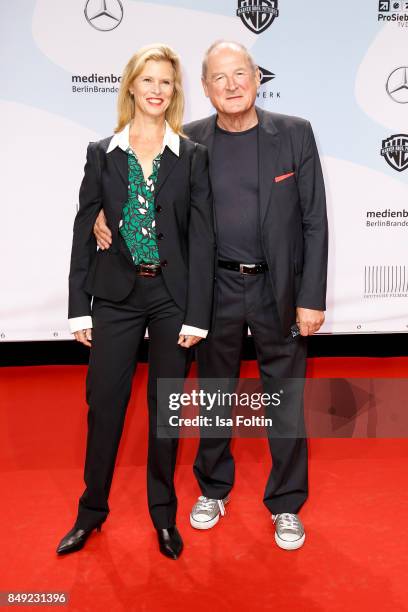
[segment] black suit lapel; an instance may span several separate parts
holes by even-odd
[[[281,143],[279,133],[275,127],[270,116],[260,109],[256,107],[259,123],[258,163],[259,167],[259,190],[260,214],[261,226],[265,218],[268,208],[274,183],[274,177],[276,176],[277,162]]]
[[[180,139],[180,146],[179,157],[174,153],[166,146],[163,152],[161,157],[160,166],[159,170],[158,177],[155,189],[155,196],[157,196],[167,179],[173,168],[179,159],[182,155],[183,151],[182,139]]]
[[[212,149],[214,144],[214,140],[216,123],[217,115],[213,115],[204,120],[201,129],[201,133],[197,136],[199,136],[198,141],[199,142],[208,148],[210,157],[211,157]]]
[[[155,190],[156,195],[157,195],[183,152],[182,139],[180,142],[180,153],[179,157],[175,154],[166,146],[164,150],[161,159],[157,183]],[[125,185],[127,191],[129,173],[128,164],[128,154],[117,146],[116,148],[109,153],[113,163],[118,172],[120,178],[120,182]]]
[[[117,147],[108,154],[111,158],[115,166],[118,171],[120,177],[123,181],[127,189],[128,181],[128,154],[124,151],[118,147]]]
[[[197,142],[207,147],[209,154],[209,169],[210,179],[212,179],[212,168],[213,150],[215,134],[216,123],[217,115],[214,114],[206,119],[203,123],[201,130],[199,134],[197,134]]]

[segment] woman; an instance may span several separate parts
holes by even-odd
[[[57,547],[58,555],[80,550],[94,529],[100,529],[108,514],[108,497],[140,343],[148,326],[149,332],[149,379],[148,384],[149,436],[147,474],[149,511],[157,532],[161,553],[176,560],[184,547],[175,523],[177,502],[173,480],[178,440],[157,437],[157,378],[184,378],[188,365],[188,349],[206,335],[209,326],[212,297],[214,242],[212,219],[212,199],[208,176],[208,156],[205,148],[182,137],[183,94],[179,59],[171,48],[160,44],[141,48],[128,62],[122,78],[118,101],[118,122],[114,136],[88,146],[84,177],[80,189],[80,209],[75,219],[69,283],[69,323],[76,340],[91,348],[87,379],[88,431],[84,477],[86,488],[79,501],[78,515],[74,526]],[[97,251],[92,225],[102,207],[111,228],[116,228],[109,251]]]

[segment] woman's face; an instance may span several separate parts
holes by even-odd
[[[164,115],[171,102],[174,91],[174,70],[171,62],[164,60],[157,61],[148,59],[142,71],[134,80],[131,84],[129,91],[133,93],[135,104],[135,112],[140,112],[144,114],[157,117],[158,116]]]

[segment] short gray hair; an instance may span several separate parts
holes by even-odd
[[[202,78],[205,80],[207,76],[208,66],[208,60],[210,55],[213,51],[219,47],[229,47],[242,52],[247,60],[254,73],[258,67],[255,62],[253,58],[246,47],[242,44],[238,42],[220,39],[214,42],[207,50],[204,55],[202,63]]]

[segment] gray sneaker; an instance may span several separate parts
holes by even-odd
[[[275,525],[275,541],[280,548],[287,550],[294,550],[300,548],[303,544],[305,540],[305,533],[304,528],[300,520],[296,514],[286,513],[279,513],[281,514],[272,515],[272,519]]]
[[[204,496],[200,496],[194,506],[190,515],[190,522],[191,526],[197,529],[204,530],[210,529],[218,522],[220,517],[225,515],[225,504],[229,502],[229,496],[222,500],[208,498]]]

